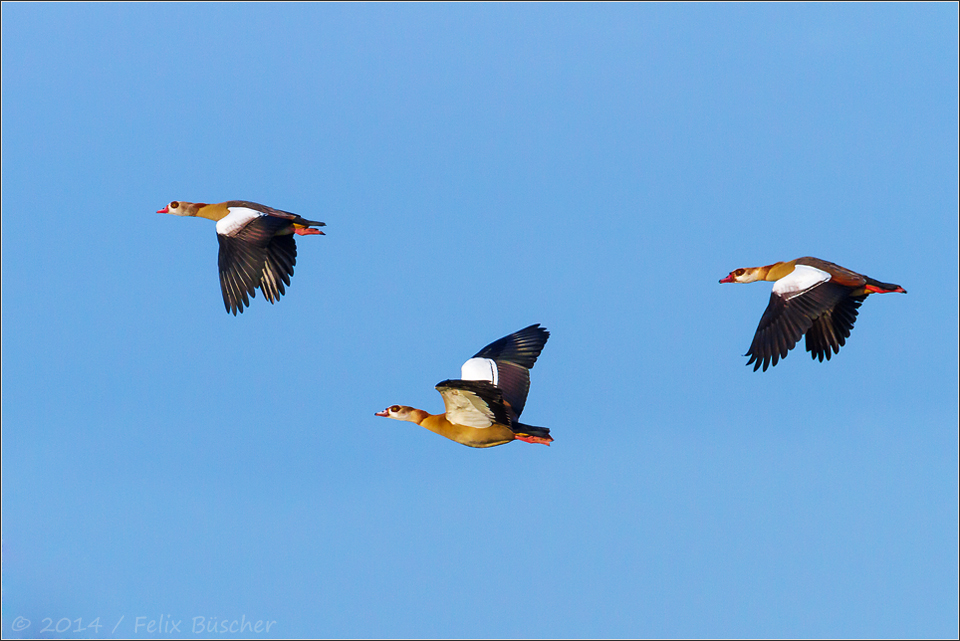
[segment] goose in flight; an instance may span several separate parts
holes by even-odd
[[[272,304],[283,295],[293,273],[297,253],[294,235],[323,235],[322,231],[316,228],[326,223],[307,220],[295,214],[247,201],[230,201],[214,204],[173,201],[156,213],[206,218],[215,221],[219,248],[218,264],[223,300],[227,313],[242,313],[258,287]]]
[[[547,330],[536,323],[487,345],[461,367],[461,379],[444,380],[435,386],[444,400],[445,412],[436,415],[409,406],[393,405],[375,415],[415,423],[442,436],[467,446],[481,448],[496,446],[515,440],[548,445],[553,441],[548,429],[519,423],[519,418],[525,404],[530,384],[530,372],[550,335]]]
[[[806,349],[814,359],[830,360],[832,353],[837,354],[849,336],[858,314],[858,309],[869,294],[880,293],[907,293],[900,285],[878,281],[830,262],[811,257],[805,257],[760,267],[736,269],[719,283],[748,283],[758,281],[774,281],[771,297],[747,354],[750,358],[746,365],[754,364],[754,371],[762,367],[764,372],[771,364],[775,366],[794,347],[801,337],[806,336]]]

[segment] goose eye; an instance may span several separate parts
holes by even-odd
[[[173,209],[178,209],[180,204],[179,203],[178,201],[172,201],[169,205],[170,208]]]
[[[738,276],[742,275],[745,271],[745,270],[741,268],[742,269],[738,269],[734,272],[736,276]]]
[[[389,411],[394,412],[399,412],[400,408],[400,406],[398,405],[394,405],[389,408]]]

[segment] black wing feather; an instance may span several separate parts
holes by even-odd
[[[522,413],[529,390],[530,380],[529,371],[534,365],[550,335],[548,331],[537,323],[491,343],[479,351],[473,358],[487,358],[496,361],[498,369],[498,384],[503,394],[504,399],[512,408],[515,420]]]
[[[865,295],[847,297],[841,300],[833,310],[829,310],[816,319],[806,336],[806,350],[811,353],[811,357],[822,362],[825,358],[829,361],[832,354],[838,354],[845,341],[850,335],[858,314],[858,309],[867,296]]]
[[[261,288],[268,300],[272,303],[279,299],[285,292],[284,284],[290,285],[290,278],[293,274],[296,261],[296,243],[292,234],[274,236],[266,250],[266,257],[261,284]]]
[[[249,245],[234,237],[217,235],[220,246],[218,261],[223,298],[227,311],[235,314],[243,312],[244,307],[249,305],[248,295],[254,298],[256,285],[260,283],[255,270],[251,265],[261,261],[262,249]]]
[[[479,351],[474,357],[492,359],[496,361],[511,362],[531,370],[534,365],[550,335],[548,331],[537,323],[491,343]]]
[[[816,350],[815,354],[823,354],[827,345],[837,345],[836,350],[844,343],[837,339],[836,343],[827,330],[837,330],[841,335],[845,326],[847,337],[852,324],[849,320],[850,312],[855,317],[859,302],[851,308],[845,301],[853,301],[860,297],[849,297],[852,288],[827,281],[791,298],[785,298],[772,292],[770,301],[761,319],[752,343],[746,355],[750,357],[746,365],[754,364],[754,371],[761,368],[765,371],[771,365],[776,365],[793,347],[807,333],[807,350],[813,345]],[[816,326],[812,339],[809,331],[819,319],[824,319],[821,326]],[[835,309],[842,309],[840,317],[830,312]],[[838,326],[836,320],[843,319]]]
[[[252,220],[232,236],[217,235],[220,247],[218,258],[222,295],[227,312],[235,315],[249,305],[249,298],[255,297],[255,289],[259,286],[267,299],[274,303],[284,292],[283,282],[289,285],[296,259],[296,244],[292,234],[276,235],[292,225],[291,219],[268,216],[262,216]]]

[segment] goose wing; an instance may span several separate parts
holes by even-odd
[[[516,419],[522,413],[529,390],[530,378],[529,370],[533,367],[550,335],[548,331],[537,323],[491,343],[479,351],[473,358],[490,359],[496,363],[497,375],[496,385],[501,389],[503,398],[511,407]]]
[[[289,285],[296,261],[296,244],[292,234],[276,235],[292,225],[291,220],[264,214],[248,208],[232,208],[231,213],[216,224],[219,244],[218,266],[225,309],[235,315],[249,305],[249,298],[254,298],[256,288],[260,287],[267,299],[274,303],[285,292],[284,285]]]
[[[813,325],[815,321],[836,308],[841,301],[849,296],[851,288],[829,281],[820,282],[801,292],[788,295],[780,293],[775,289],[760,322],[749,350],[746,355],[750,357],[747,366],[754,362],[754,371],[762,367],[764,372],[771,365],[776,365]],[[818,333],[815,343],[822,339]],[[845,306],[842,315],[847,319]]]
[[[487,381],[471,381],[456,379],[441,381],[436,386],[444,401],[447,420],[455,424],[478,428],[485,428],[495,424],[510,426],[511,422],[506,410],[500,388]]]

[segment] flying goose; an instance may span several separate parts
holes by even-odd
[[[736,269],[719,283],[747,283],[764,280],[775,281],[769,303],[762,317],[750,348],[746,355],[751,357],[746,365],[754,364],[754,371],[761,368],[766,371],[769,365],[776,365],[806,334],[806,349],[814,359],[830,360],[831,352],[838,353],[852,329],[858,314],[858,309],[868,295],[876,293],[907,293],[900,285],[881,282],[826,261],[811,257],[803,257],[787,262],[778,262],[767,266]]]
[[[415,423],[433,432],[467,446],[481,448],[496,446],[515,440],[548,445],[553,441],[548,429],[522,424],[518,419],[524,407],[530,384],[529,370],[533,367],[549,336],[548,330],[535,324],[489,344],[464,363],[461,369],[461,379],[444,380],[436,385],[444,401],[446,412],[434,415],[409,406],[394,405],[374,415]]]
[[[258,287],[272,304],[285,293],[285,285],[289,285],[296,261],[296,246],[294,235],[324,235],[321,230],[313,228],[326,223],[307,220],[295,214],[249,201],[230,201],[214,204],[173,201],[156,213],[206,218],[215,221],[219,248],[218,264],[222,294],[226,311],[235,315],[243,312]]]

